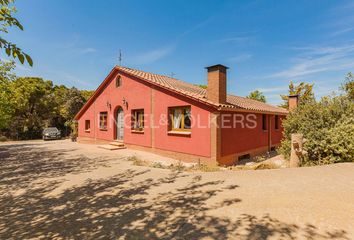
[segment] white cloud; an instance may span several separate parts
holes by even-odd
[[[302,51],[294,60],[295,63],[287,69],[280,71],[274,73],[267,76],[267,78],[292,78],[299,77],[321,72],[326,72],[342,70],[352,68],[354,68],[354,45],[347,45],[339,47],[311,47],[293,48],[293,49]]]
[[[336,31],[331,34],[332,38],[333,37],[347,33],[348,33],[354,30],[354,27],[346,27],[348,28],[344,28]]]
[[[224,38],[219,40],[219,42],[226,43],[231,43],[229,42],[236,43],[243,42],[251,40],[252,37],[246,36],[235,36],[237,37]]]
[[[97,49],[91,47],[87,47],[89,48],[85,48],[78,51],[81,53],[84,54],[86,53],[90,53],[97,52]]]
[[[95,86],[94,85],[88,82],[81,80],[78,78],[69,74],[65,74],[64,72],[63,76],[63,80],[68,80],[70,82],[74,82],[78,83],[83,86],[91,87]]]
[[[253,56],[252,54],[246,53],[242,53],[244,54],[240,54],[240,55],[229,58],[230,61],[237,62],[243,62],[248,60],[252,58]]]
[[[174,45],[169,45],[167,46],[162,47],[149,51],[148,51],[137,56],[136,56],[134,61],[139,64],[149,64],[157,61],[164,58],[170,54],[175,50],[176,46]]]
[[[258,88],[257,90],[263,93],[268,93],[279,92],[283,92],[288,90],[288,86],[279,86],[281,87],[277,87],[263,88]]]

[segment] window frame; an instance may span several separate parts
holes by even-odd
[[[132,113],[131,130],[132,132],[136,132],[143,133],[144,131],[145,124],[144,109],[132,109],[131,113]],[[140,125],[143,127],[138,128],[134,127],[136,126],[136,121],[140,122]]]
[[[90,127],[90,121],[91,120],[87,119],[85,121],[85,132],[90,132],[91,128]]]
[[[115,80],[115,87],[118,88],[122,86],[122,80],[121,75],[118,75]]]
[[[274,124],[275,130],[279,130],[279,119],[280,121],[279,115],[275,115],[274,122],[275,126]]]
[[[100,112],[99,115],[99,129],[103,131],[106,131],[108,127],[108,112],[106,111],[102,111],[104,112]],[[105,121],[105,124],[102,124],[102,122],[104,123]]]
[[[173,132],[190,133],[191,131],[191,129],[192,123],[191,124],[190,128],[185,128],[185,110],[188,109],[189,109],[191,116],[191,106],[177,106],[173,107],[169,107],[168,109],[169,121],[169,132]],[[173,115],[175,109],[179,109],[183,110],[181,112],[182,117],[181,118],[181,128],[174,128],[174,117],[173,119],[174,113]],[[191,118],[191,123],[192,121],[192,119]]]
[[[262,130],[264,131],[268,131],[268,126],[267,122],[268,118],[267,114],[262,114]]]

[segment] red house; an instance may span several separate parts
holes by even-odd
[[[78,121],[78,140],[82,142],[86,141],[95,142],[106,142],[119,141],[129,148],[136,148],[157,153],[186,161],[210,164],[230,165],[236,163],[239,157],[246,155],[252,156],[271,150],[279,144],[282,137],[282,120],[288,112],[287,110],[257,101],[237,96],[227,95],[226,87],[227,67],[220,65],[215,65],[206,68],[208,77],[208,87],[204,88],[169,77],[120,66],[115,67],[97,89],[93,95],[74,118]]]

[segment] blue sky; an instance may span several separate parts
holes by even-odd
[[[307,0],[303,1],[214,1],[210,0],[188,1],[121,1],[107,0],[103,1],[65,0],[19,0],[15,3],[18,10],[17,16],[25,27],[25,31],[12,30],[6,38],[16,43],[33,57],[34,67],[19,64],[16,71],[21,76],[37,76],[51,80],[56,84],[75,86],[81,89],[95,89],[118,61],[118,51],[122,49],[123,65],[130,67],[161,74],[175,73],[176,78],[196,84],[206,84],[206,72],[204,67],[220,63],[229,67],[228,78],[228,93],[244,96],[256,89],[263,91],[270,103],[277,104],[281,102],[279,95],[286,93],[289,81],[315,83],[315,97],[320,97],[337,90],[346,73],[354,70],[354,1]]]

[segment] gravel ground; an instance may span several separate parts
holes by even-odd
[[[187,172],[174,172],[170,170],[138,166],[134,166],[127,158],[134,155],[147,161],[175,161],[157,155],[127,149],[115,151],[100,149],[95,145],[78,144],[63,139],[62,141],[29,141],[0,143],[0,239],[354,239],[354,163],[304,168],[249,171]]]

